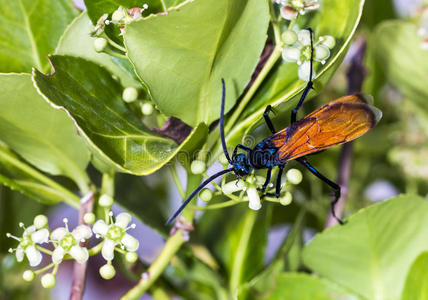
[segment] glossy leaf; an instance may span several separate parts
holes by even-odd
[[[272,290],[264,290],[252,293],[248,299],[257,299],[276,300],[280,299],[295,300],[355,300],[362,299],[354,295],[353,295],[331,282],[323,279],[303,273],[280,273],[273,279]]]
[[[0,126],[0,140],[4,142],[13,150],[39,169],[54,175],[64,175],[69,177],[77,183],[82,191],[86,191],[89,180],[86,174],[85,170],[90,158],[90,153],[83,139],[78,136],[73,123],[64,112],[55,110],[39,95],[34,87],[29,74],[0,74]]]
[[[188,142],[194,139],[199,141],[204,140],[207,128],[202,124],[194,130],[179,148],[173,141],[156,135],[147,129],[138,118],[134,115],[121,98],[123,88],[111,75],[107,70],[96,64],[80,58],[65,56],[52,56],[51,60],[56,72],[52,74],[45,75],[38,71],[34,71],[34,80],[39,90],[44,96],[47,101],[57,108],[64,109],[74,121],[80,133],[84,137],[99,160],[119,171],[140,175],[149,174],[157,170],[165,164]]]
[[[109,56],[108,54],[96,52],[93,45],[95,38],[91,37],[90,34],[93,29],[93,26],[90,21],[86,12],[84,12],[73,20],[73,21],[66,29],[60,40],[54,54],[63,55],[70,55],[84,58],[94,62],[104,67],[119,78],[123,86],[141,87],[141,83],[137,79],[132,66],[128,60]]]
[[[221,94],[221,78],[225,78],[227,88],[226,99],[226,109],[231,107],[248,83],[257,64],[266,40],[269,17],[267,1],[249,0],[205,0],[189,2],[179,8],[169,11],[168,15],[157,15],[132,23],[126,27],[125,44],[128,50],[128,55],[135,67],[138,75],[148,86],[154,100],[161,111],[167,115],[176,117],[193,127],[201,122],[208,124],[219,118]]]
[[[37,1],[27,0],[0,0],[0,72],[30,72],[33,66],[45,70],[48,66],[45,56],[53,52],[61,35],[66,27],[77,14],[76,10],[72,7],[72,2],[68,0],[41,0]]]
[[[425,107],[428,94],[426,86],[426,79],[428,75],[428,52],[420,47],[422,40],[417,34],[418,29],[414,24],[402,21],[388,21],[381,24],[377,29],[375,33],[376,41],[376,57],[388,80],[400,90],[410,100],[414,101],[421,107]]]
[[[428,250],[420,254],[414,262],[408,274],[402,296],[401,300],[428,300]]]
[[[406,276],[412,263],[420,252],[428,248],[428,204],[426,200],[417,196],[403,195],[369,207],[362,210],[349,218],[347,224],[331,228],[318,235],[304,248],[303,255],[304,263],[316,273],[355,292],[371,300],[389,300],[400,299]]]
[[[314,31],[316,41],[319,36],[330,35],[336,39],[336,45],[330,52],[330,56],[324,65],[316,63],[314,68],[317,74],[314,82],[316,91],[320,91],[334,73],[341,63],[345,55],[350,42],[359,23],[364,5],[364,0],[354,1],[330,0],[325,0],[321,2],[321,7],[308,15],[309,22],[298,23],[300,29],[311,27]],[[301,93],[307,84],[297,77],[297,63],[287,63],[280,58],[279,61],[272,70],[238,120],[237,124],[231,132],[227,134],[227,139],[230,144],[235,144],[240,142],[241,137],[250,132],[260,119],[267,105],[275,106],[285,102],[291,102],[284,104],[287,108],[291,109],[291,105],[295,105],[300,97]],[[289,120],[284,120],[283,127],[288,125]],[[337,14],[340,10],[340,16]]]
[[[46,185],[37,175],[39,172],[28,165],[3,145],[0,144],[0,183],[12,189],[39,201],[48,204],[53,204],[62,200],[61,194],[60,194],[54,189]]]

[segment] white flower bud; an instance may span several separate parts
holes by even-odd
[[[56,280],[54,275],[50,273],[46,274],[41,278],[41,283],[44,288],[49,289],[53,288],[56,284]]]
[[[127,252],[125,256],[125,260],[129,263],[135,263],[138,259],[138,254],[135,252]]]
[[[249,189],[248,187],[247,193],[249,200],[249,208],[253,210],[258,210],[261,208],[261,204],[259,195],[257,189],[254,187],[250,187]]]
[[[321,44],[326,46],[330,49],[334,48],[334,47],[336,43],[335,38],[332,36],[326,35],[328,36],[324,36],[320,38],[321,42]]]
[[[96,38],[93,43],[93,46],[96,52],[101,52],[106,48],[108,43],[106,39],[101,37],[100,38]]]
[[[286,176],[287,180],[292,184],[296,185],[300,183],[301,183],[303,176],[300,170],[294,168],[287,171]]]
[[[308,82],[316,76],[316,74],[314,70],[312,70],[312,78],[310,78],[311,76],[310,71],[311,67],[310,65],[310,61],[305,61],[299,66],[298,71],[298,77],[302,80]]]
[[[91,224],[91,225],[95,223],[96,217],[94,213],[86,213],[83,217],[84,222],[87,224]]]
[[[117,10],[113,12],[112,17],[112,21],[115,22],[121,22],[124,17],[125,19],[126,14],[123,8],[120,6]]]
[[[115,276],[116,272],[114,268],[111,264],[106,264],[99,269],[99,274],[100,272],[101,277],[107,280],[111,279]]]
[[[44,215],[37,215],[34,219],[33,223],[37,229],[40,229],[47,226],[48,224],[48,218]]]
[[[330,55],[330,53],[329,48],[323,45],[319,45],[315,47],[314,52],[315,52],[314,59],[317,61],[321,61],[319,62],[325,63],[325,61]]]
[[[35,276],[34,272],[30,270],[26,270],[23,274],[22,277],[25,281],[30,282],[34,280]]]
[[[305,29],[304,29],[302,30],[301,30],[297,33],[298,41],[303,45],[311,45],[311,34],[309,30]]]
[[[286,191],[284,195],[285,196],[282,196],[279,200],[280,204],[284,206],[289,205],[291,203],[292,199],[292,194],[290,192]]]
[[[206,169],[206,165],[204,161],[197,160],[193,160],[191,164],[191,172],[194,174],[199,174],[203,173]]]
[[[282,52],[282,57],[284,61],[289,62],[295,62],[299,61],[301,54],[300,49],[299,49],[296,47],[285,47],[283,51]]]
[[[152,114],[154,110],[154,109],[153,105],[149,102],[146,102],[141,104],[141,110],[142,114],[147,116]]]
[[[295,43],[297,40],[297,35],[295,31],[291,30],[286,30],[281,34],[281,38],[283,42],[287,45],[291,45]]]
[[[114,202],[113,198],[110,196],[106,194],[102,194],[100,198],[99,199],[98,203],[101,207],[108,208],[112,206]]]
[[[244,183],[241,179],[237,181],[235,180],[231,181],[223,185],[222,188],[223,193],[227,195],[245,189],[246,187],[245,183]]]
[[[287,6],[282,6],[280,10],[281,17],[287,20],[292,20],[296,19],[297,15],[298,15],[298,11],[297,11],[291,7]]]
[[[199,196],[202,201],[209,202],[212,198],[212,194],[211,190],[207,189],[209,188],[204,188],[199,194]]]
[[[136,100],[137,100],[138,96],[138,92],[136,88],[132,87],[128,87],[124,89],[122,94],[122,98],[126,103],[130,103]]]

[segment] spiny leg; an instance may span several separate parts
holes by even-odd
[[[274,135],[276,133],[276,129],[275,131],[274,126],[269,116],[269,112],[273,110],[272,109],[271,105],[268,105],[265,110],[265,111],[263,115],[266,123],[268,127]]]
[[[266,178],[265,182],[260,190],[263,194],[266,189],[270,181],[271,177],[272,168],[270,166],[267,171]]]
[[[281,187],[281,179],[284,167],[284,165],[279,165],[279,171],[277,176],[276,185],[276,189],[274,194],[270,193],[267,193],[263,195],[263,197],[268,196],[279,198],[280,197]]]
[[[313,32],[311,28],[306,29],[309,30],[310,34],[311,42],[311,49],[310,68],[310,72],[309,81],[306,86],[298,103],[296,107],[292,110],[291,115],[291,124],[292,124],[297,121],[296,120],[297,113],[300,108],[302,105],[310,90],[313,86],[312,78],[313,72],[313,55],[314,51],[313,44]]]
[[[318,171],[311,165],[309,163],[304,157],[300,157],[302,158],[295,159],[302,164],[312,173],[320,179],[326,183],[335,190],[335,197],[333,201],[331,203],[331,212],[333,216],[339,223],[339,224],[343,225],[344,223],[341,219],[336,216],[335,210],[335,206],[339,200],[341,194],[341,190],[340,186],[323,175]]]

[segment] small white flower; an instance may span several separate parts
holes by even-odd
[[[13,253],[15,250],[15,254],[18,262],[21,262],[25,255],[29,262],[30,266],[34,267],[40,264],[42,259],[42,255],[40,251],[36,247],[37,244],[47,243],[49,236],[49,231],[45,228],[37,230],[35,225],[30,226],[27,228],[24,227],[23,222],[18,225],[23,228],[24,228],[24,232],[21,238],[14,236],[7,232],[7,237],[12,238],[20,242],[16,249],[9,249],[9,253]]]
[[[51,234],[51,238],[55,246],[55,250],[53,251],[52,258],[53,263],[57,264],[61,263],[65,255],[68,254],[74,258],[77,262],[82,263],[86,262],[89,256],[88,250],[85,248],[80,246],[79,243],[88,239],[92,236],[91,230],[88,226],[84,225],[78,225],[70,234],[68,227],[68,220],[64,218],[65,227],[60,227],[54,230]]]
[[[99,220],[95,223],[93,227],[93,231],[97,237],[102,237],[104,240],[104,244],[102,250],[102,255],[106,261],[111,261],[114,257],[114,251],[116,246],[120,246],[121,248],[131,252],[135,252],[138,248],[139,244],[138,240],[126,232],[130,228],[135,228],[135,224],[130,225],[132,226],[127,227],[131,220],[131,215],[127,213],[120,213],[116,218],[115,223],[111,222],[107,225],[103,220]],[[110,213],[111,218],[113,213]]]
[[[299,66],[298,71],[298,75],[300,79],[305,81],[309,81],[315,77],[315,72],[312,68],[312,78],[309,78],[311,69],[310,64],[311,56],[313,56],[313,60],[316,61],[321,62],[321,64],[325,64],[330,55],[330,50],[328,46],[334,47],[334,37],[328,36],[320,37],[318,41],[313,45],[314,53],[312,53],[311,46],[311,35],[309,30],[303,29],[305,30],[300,30],[297,34],[297,41],[292,45],[284,48],[282,54],[284,61],[289,62],[296,62]]]

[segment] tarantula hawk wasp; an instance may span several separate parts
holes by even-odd
[[[296,107],[291,111],[291,125],[277,132],[268,114],[272,109],[270,105],[266,107],[263,115],[266,123],[272,134],[260,142],[252,149],[240,144],[236,146],[230,159],[225,140],[224,127],[225,84],[222,78],[222,93],[220,122],[220,135],[223,151],[231,167],[213,175],[200,184],[182,204],[166,223],[168,225],[178,216],[189,202],[209,183],[216,178],[233,171],[239,177],[247,175],[254,169],[267,169],[266,179],[261,189],[263,193],[271,180],[271,169],[278,166],[279,170],[276,180],[275,193],[266,195],[279,197],[281,189],[281,178],[284,167],[290,160],[295,160],[303,165],[313,174],[331,187],[334,191],[334,199],[331,203],[331,210],[333,217],[342,225],[342,220],[336,216],[335,205],[339,200],[341,192],[340,186],[323,175],[308,162],[305,156],[316,153],[331,147],[351,141],[363,135],[376,125],[382,116],[382,112],[368,103],[366,95],[354,94],[342,97],[332,101],[319,108],[300,120],[296,120],[297,113],[313,85],[312,77],[313,73],[313,45],[312,30],[308,28],[311,38],[311,54],[309,80]],[[239,148],[247,153],[238,153]]]

